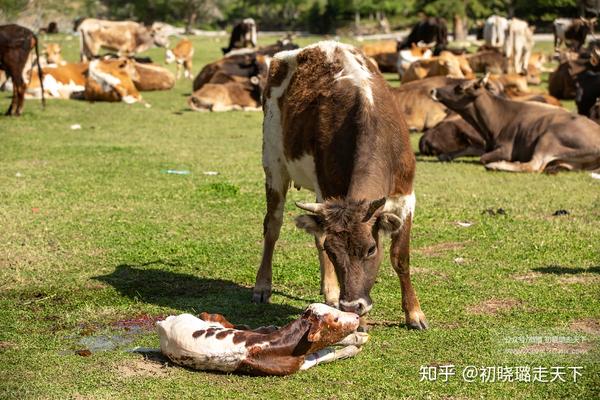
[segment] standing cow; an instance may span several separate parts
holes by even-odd
[[[34,47],[37,60],[38,79],[42,82],[42,74],[39,62],[39,56],[38,41],[35,35],[31,30],[15,24],[9,24],[0,26],[0,69],[6,72],[7,77],[12,79],[13,87],[13,94],[11,103],[5,115],[20,115],[23,109],[26,86],[23,76],[23,71],[32,50]],[[42,84],[42,104],[45,105],[45,101],[43,93],[44,89]]]
[[[155,45],[159,47],[166,47],[169,43],[168,38],[162,31],[152,28],[148,28],[136,22],[130,21],[109,21],[90,18],[87,18],[78,25],[78,30],[80,34],[80,55],[82,61],[87,61],[97,56],[101,48],[115,51],[120,55],[127,56],[144,51]]]
[[[448,32],[446,20],[442,18],[434,17],[423,17],[421,21],[414,25],[410,33],[398,46],[398,50],[410,48],[414,44],[418,44],[421,42],[427,44],[431,44],[435,43],[433,50],[434,55],[438,55],[447,47],[448,41]]]
[[[506,40],[506,35],[508,28],[508,20],[502,16],[493,15],[488,17],[484,24],[483,33],[483,38],[487,47],[496,49],[501,50],[504,48]]]
[[[561,18],[554,20],[553,24],[554,38],[554,45],[555,49],[558,49],[562,43],[576,51],[578,51],[584,45],[586,38],[589,33],[593,32],[593,28],[597,18],[587,19],[582,17],[577,19]]]
[[[514,72],[520,74],[525,74],[528,68],[529,60],[534,45],[533,30],[525,21],[513,18],[508,22],[507,39],[505,45],[505,54],[510,61]]]
[[[268,79],[263,98],[264,119],[263,128],[263,164],[266,177],[267,213],[264,220],[264,248],[253,294],[254,302],[269,302],[272,288],[272,258],[283,220],[285,197],[290,184],[316,192],[317,203],[297,203],[298,207],[311,213],[296,218],[296,225],[314,236],[321,266],[322,288],[327,303],[364,316],[372,307],[371,293],[383,255],[381,233],[391,233],[391,263],[399,277],[402,291],[402,305],[408,327],[425,330],[427,323],[410,280],[409,257],[410,232],[415,205],[413,183],[415,171],[415,158],[411,148],[407,127],[388,85],[373,63],[354,47],[336,42],[320,42],[302,49],[277,53],[271,62]]]
[[[235,49],[248,48],[253,48],[257,47],[257,28],[255,20],[252,18],[247,18],[235,25],[232,31],[229,44],[227,48],[221,48],[224,55]]]

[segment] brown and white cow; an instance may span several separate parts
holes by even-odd
[[[319,364],[353,356],[361,351],[361,347],[368,339],[368,334],[355,332],[359,324],[359,316],[353,313],[344,312],[323,304],[310,304],[301,317],[281,328],[265,327],[254,330],[246,330],[232,324],[219,314],[202,313],[199,318],[189,314],[171,316],[157,323],[161,352],[175,363],[199,370],[211,370],[240,373],[252,375],[289,375],[301,370],[305,370]],[[335,350],[332,345],[346,346],[339,350]]]
[[[399,49],[397,52],[397,62],[396,69],[401,80],[404,74],[409,68],[412,63],[419,60],[425,59],[429,59],[432,57],[433,53],[430,47],[413,43],[409,49]]]
[[[166,49],[165,61],[168,64],[175,62],[177,66],[176,79],[178,80],[181,76],[181,69],[184,68],[184,78],[192,79],[192,60],[194,53],[193,43],[188,39],[183,38],[179,41],[173,49]]]
[[[392,234],[391,255],[392,265],[399,277],[402,291],[402,305],[408,326],[419,329],[428,327],[410,278],[409,259],[410,232],[415,205],[414,188],[415,159],[410,144],[408,130],[387,83],[374,64],[355,47],[327,40],[302,49],[277,53],[271,62],[267,84],[263,98],[264,119],[263,128],[263,162],[266,178],[267,213],[264,220],[264,245],[262,259],[253,293],[253,301],[264,303],[270,300],[272,285],[272,262],[274,249],[283,221],[284,202],[289,186],[303,187],[316,192],[317,203],[297,203],[298,207],[311,213],[296,218],[296,226],[314,235],[322,272],[322,291],[328,304],[363,315],[372,308],[371,292],[383,257],[381,233]]]
[[[60,99],[69,99],[75,97],[84,92],[87,78],[88,66],[88,62],[83,63],[67,63],[63,65],[53,66],[48,66],[42,69],[44,93],[47,96]],[[32,78],[27,87],[27,95],[37,98],[41,97],[41,86],[39,78],[33,73]]]
[[[244,78],[240,77],[234,78],[227,82],[209,83],[204,85],[190,96],[188,100],[188,104],[194,111],[210,111],[217,112],[237,110],[248,111],[260,111],[261,104],[260,100],[262,91],[259,78],[255,76],[250,78]],[[218,75],[217,78],[226,77],[222,75]]]
[[[136,72],[133,81],[138,91],[170,90],[175,84],[175,77],[173,73],[167,69],[159,65],[151,63],[133,61]]]
[[[469,78],[473,77],[472,72],[467,60],[462,56],[457,56],[447,51],[443,51],[440,56],[429,59],[424,59],[413,62],[408,69],[402,76],[401,81],[404,83],[435,76],[446,76],[456,78],[465,78],[465,71]]]
[[[94,101],[123,102],[130,104],[137,102],[142,102],[142,97],[136,88],[133,80],[139,79],[133,61],[127,59],[105,60],[96,59],[89,62],[88,77],[85,88],[84,96],[86,100]]]
[[[60,44],[56,43],[46,43],[43,48],[43,52],[45,59],[47,65],[65,65],[66,61],[62,57],[61,52],[62,50]]]
[[[77,29],[80,34],[80,53],[82,61],[86,61],[98,56],[100,49],[103,48],[115,51],[121,56],[129,56],[146,50],[155,45],[161,47],[166,47],[169,43],[168,37],[162,32],[152,28],[148,28],[136,22],[130,21],[112,21],[89,18],[85,18],[79,25]]]
[[[487,76],[479,80],[450,85],[432,91],[432,96],[460,115],[481,134],[486,144],[485,152],[480,159],[487,169],[515,172],[555,172],[559,170],[592,170],[600,168],[600,126],[585,117],[575,115],[561,108],[538,103],[513,101],[490,94],[485,88]]]
[[[6,76],[12,80],[13,90],[12,101],[5,115],[13,115],[17,116],[21,114],[24,106],[24,98],[26,90],[26,84],[23,75],[23,71],[30,56],[31,50],[35,48],[39,80],[42,81],[41,70],[39,62],[39,56],[38,39],[31,30],[15,24],[0,25],[0,70],[6,71]],[[42,104],[45,105],[45,101],[42,87]]]

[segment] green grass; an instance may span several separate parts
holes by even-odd
[[[51,100],[43,112],[38,101],[28,99],[23,117],[0,119],[0,398],[38,399],[171,398],[315,398],[346,399],[377,398],[511,398],[516,399],[597,398],[600,391],[598,329],[576,330],[573,324],[600,320],[600,184],[584,172],[549,175],[490,173],[473,159],[444,164],[427,157],[418,157],[416,184],[417,210],[412,236],[413,282],[432,328],[424,333],[405,330],[398,282],[386,258],[372,294],[376,306],[369,317],[376,322],[364,351],[356,358],[322,366],[285,378],[259,378],[192,371],[172,366],[163,369],[126,350],[136,346],[158,347],[158,338],[151,330],[138,335],[118,329],[113,322],[140,316],[202,311],[221,312],[235,322],[254,325],[283,324],[295,318],[309,302],[320,301],[318,263],[312,239],[293,227],[294,201],[314,199],[310,192],[290,190],[284,224],[274,260],[274,292],[272,305],[251,305],[251,291],[261,252],[262,219],[265,209],[261,160],[261,113],[196,113],[187,111],[186,98],[191,83],[179,80],[174,91],[143,93],[151,106]],[[460,375],[464,366],[584,366],[578,383],[466,383]],[[579,354],[558,353],[516,354],[506,350],[526,346],[502,344],[509,337],[553,336],[577,337],[586,352]],[[112,350],[81,357],[72,352],[83,347],[78,339],[119,334],[132,341]],[[454,363],[458,374],[448,382],[419,382],[419,367]],[[207,62],[218,57],[224,40],[196,39],[195,73]],[[477,312],[480,304],[493,298],[509,306],[494,313]],[[76,60],[78,42],[60,37],[67,59]],[[190,176],[160,173],[166,169],[190,169]],[[486,208],[507,210],[505,216],[481,214]],[[0,95],[0,110],[8,107],[9,99],[6,93]],[[147,55],[162,61],[162,50],[152,49]],[[552,217],[558,208],[570,211],[568,216]],[[460,228],[455,221],[472,221],[472,227]],[[204,175],[203,171],[219,171],[217,176]],[[78,122],[82,130],[68,128]],[[415,150],[419,135],[412,136]],[[303,45],[316,38],[301,39]]]

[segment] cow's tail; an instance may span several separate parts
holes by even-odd
[[[43,81],[43,75],[39,60],[40,60],[39,52],[38,39],[36,35],[34,34],[33,36],[35,41],[35,45],[36,61],[38,72],[38,77],[40,82],[41,94],[42,103],[42,107],[45,108],[46,103],[45,102],[44,90]]]

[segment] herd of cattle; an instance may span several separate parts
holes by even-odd
[[[559,18],[554,22],[555,46],[558,67],[549,75],[549,93],[529,90],[529,85],[539,85],[550,56],[533,52],[534,40],[533,29],[523,20],[489,16],[479,33],[483,43],[474,54],[463,48],[451,48],[448,43],[448,31],[444,19],[430,17],[418,22],[404,40],[365,44],[361,50],[380,72],[396,72],[402,84],[397,88],[388,87],[410,130],[424,132],[419,144],[420,152],[448,161],[457,157],[479,155],[486,168],[514,171],[549,171],[559,169],[598,168],[598,126],[561,109],[560,99],[575,99],[579,114],[600,123],[600,44],[593,40],[585,45],[588,34],[593,31],[595,20]],[[36,36],[26,28],[10,25],[0,26],[0,70],[5,70],[7,79],[0,79],[0,85],[13,90],[13,98],[7,114],[21,114],[24,97],[78,99],[146,104],[139,91],[171,89],[181,76],[192,79],[192,60],[194,49],[191,41],[184,38],[171,48],[166,24],[156,23],[149,27],[130,21],[117,22],[87,18],[76,22],[80,41],[80,61],[75,63],[63,61],[58,43],[46,43],[40,55]],[[187,101],[191,109],[199,111],[261,110],[270,65],[275,53],[298,48],[289,37],[269,46],[257,47],[256,23],[249,17],[235,26],[222,58],[204,66],[193,80],[193,93]],[[178,64],[176,76],[163,66],[135,55],[153,46],[166,47],[165,62]],[[460,100],[450,101],[443,88],[453,84],[460,93]],[[557,135],[558,144],[548,143],[540,138]],[[113,51],[107,55],[99,56],[100,49]],[[476,74],[485,74],[485,78],[475,82]],[[508,118],[510,108],[517,111],[513,117]],[[521,110],[530,110],[534,115],[525,115]],[[570,118],[576,126],[566,124]]]

